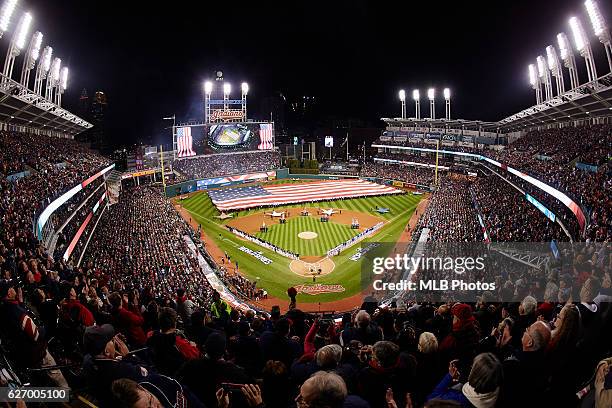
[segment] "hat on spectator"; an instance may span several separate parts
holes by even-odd
[[[83,345],[86,352],[94,356],[100,354],[105,349],[106,345],[115,335],[115,331],[112,325],[108,324],[106,324],[99,326],[93,326],[86,328],[83,340]]]
[[[206,340],[205,345],[205,349],[208,356],[212,359],[217,359],[223,356],[225,352],[226,346],[226,339],[225,334],[217,332],[215,333],[211,333]]]

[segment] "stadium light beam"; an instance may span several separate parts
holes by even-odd
[[[430,120],[434,120],[435,118],[435,89],[433,88],[429,88],[427,92],[427,95],[430,102]]]
[[[451,93],[449,88],[444,88],[443,93],[443,94],[445,101],[445,106],[446,120],[450,120],[450,103]]]
[[[595,81],[598,77],[596,71],[591,47],[581,22],[576,16],[569,18],[569,24],[573,35],[576,48],[582,57],[585,58],[587,69],[588,78],[589,82]]]
[[[248,83],[244,82],[241,85],[241,90],[243,94],[248,94],[249,90],[249,86]]]
[[[5,60],[3,75],[4,75],[3,82],[9,81],[7,80],[11,78],[14,66],[15,58],[20,55],[21,51],[25,46],[28,32],[32,21],[31,13],[27,12],[22,15],[13,34]]]
[[[3,33],[7,31],[9,27],[10,23],[11,16],[13,15],[17,2],[17,0],[6,0],[0,10],[0,38],[2,37]]]
[[[558,96],[565,92],[564,80],[562,71],[557,52],[554,46],[550,45],[546,47],[548,67],[551,72],[552,76],[554,76],[556,81],[556,87]]]
[[[563,62],[565,67],[569,70],[570,81],[570,85],[571,89],[576,89],[579,85],[579,80],[578,78],[575,57],[568,38],[565,33],[562,32],[557,34],[557,40],[560,52],[560,57]]]
[[[419,120],[421,119],[420,110],[420,93],[418,89],[414,89],[412,95],[415,102],[415,117],[418,121]]]
[[[536,104],[541,104],[542,100],[540,81],[540,78],[537,72],[536,68],[534,64],[529,64],[528,69],[529,77],[529,81],[536,94]]]
[[[43,34],[39,31],[35,32],[30,41],[26,55],[24,59],[21,73],[21,77],[20,82],[24,87],[28,88],[30,75],[30,71],[34,68],[37,61],[40,55],[40,51],[42,43],[43,38]]]
[[[610,73],[612,71],[612,38],[608,27],[602,14],[598,4],[595,0],[587,0],[584,2],[594,32],[597,37],[604,46],[609,66]]]
[[[398,94],[401,104],[401,117],[402,119],[406,119],[406,94],[405,90],[401,89]]]
[[[213,83],[210,81],[206,81],[204,85],[204,88],[205,94],[209,95],[212,93],[213,87]]]

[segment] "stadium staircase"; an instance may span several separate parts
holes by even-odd
[[[118,171],[113,169],[109,174],[106,179],[107,189],[109,201],[109,205],[112,205],[118,202],[121,191],[121,173]]]

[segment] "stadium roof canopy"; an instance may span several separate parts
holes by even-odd
[[[93,125],[23,86],[17,82],[0,74],[0,121],[9,125],[24,126],[35,129],[46,130],[60,132],[70,135],[74,135],[92,127]]]
[[[536,127],[575,121],[589,120],[599,117],[612,117],[612,73],[608,73],[595,81],[588,82],[562,94],[496,122],[490,122],[475,120],[454,119],[448,120],[443,118],[432,120],[428,118],[417,119],[413,118],[381,118],[388,126],[407,127],[421,127],[475,130],[504,133],[531,129]]]

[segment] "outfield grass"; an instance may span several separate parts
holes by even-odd
[[[229,253],[232,259],[239,262],[241,272],[249,278],[258,282],[258,286],[267,290],[270,295],[285,299],[287,288],[295,285],[312,283],[311,279],[298,276],[289,270],[290,260],[274,252],[253,243],[240,239],[224,227],[225,222],[215,218],[219,213],[212,203],[205,191],[191,195],[180,203],[202,227],[209,237],[223,250]],[[375,215],[390,221],[366,242],[383,242],[396,243],[422,197],[404,193],[404,195],[384,196],[323,202],[316,204],[323,208],[341,208]],[[348,259],[357,251],[359,244],[333,258],[336,267],[331,274],[317,278],[317,283],[326,284],[342,284],[346,292],[322,294],[314,296],[302,294],[298,295],[298,302],[312,303],[333,301],[354,295],[362,290],[361,261],[352,261]],[[241,245],[257,251],[273,261],[271,265],[266,265],[238,249]],[[371,210],[378,206],[392,209],[390,213],[379,214]],[[238,217],[263,211],[259,209],[238,212],[234,215]],[[276,208],[280,210],[287,208],[303,208],[303,203]]]
[[[273,244],[280,248],[299,254],[301,256],[325,256],[327,251],[348,240],[352,237],[358,234],[357,230],[352,229],[348,226],[330,221],[331,222],[321,223],[317,217],[296,217],[287,220],[285,224],[277,224],[270,226],[268,231],[263,233],[256,233],[257,237]],[[299,232],[311,231],[319,235],[313,239],[303,239],[298,237]]]

